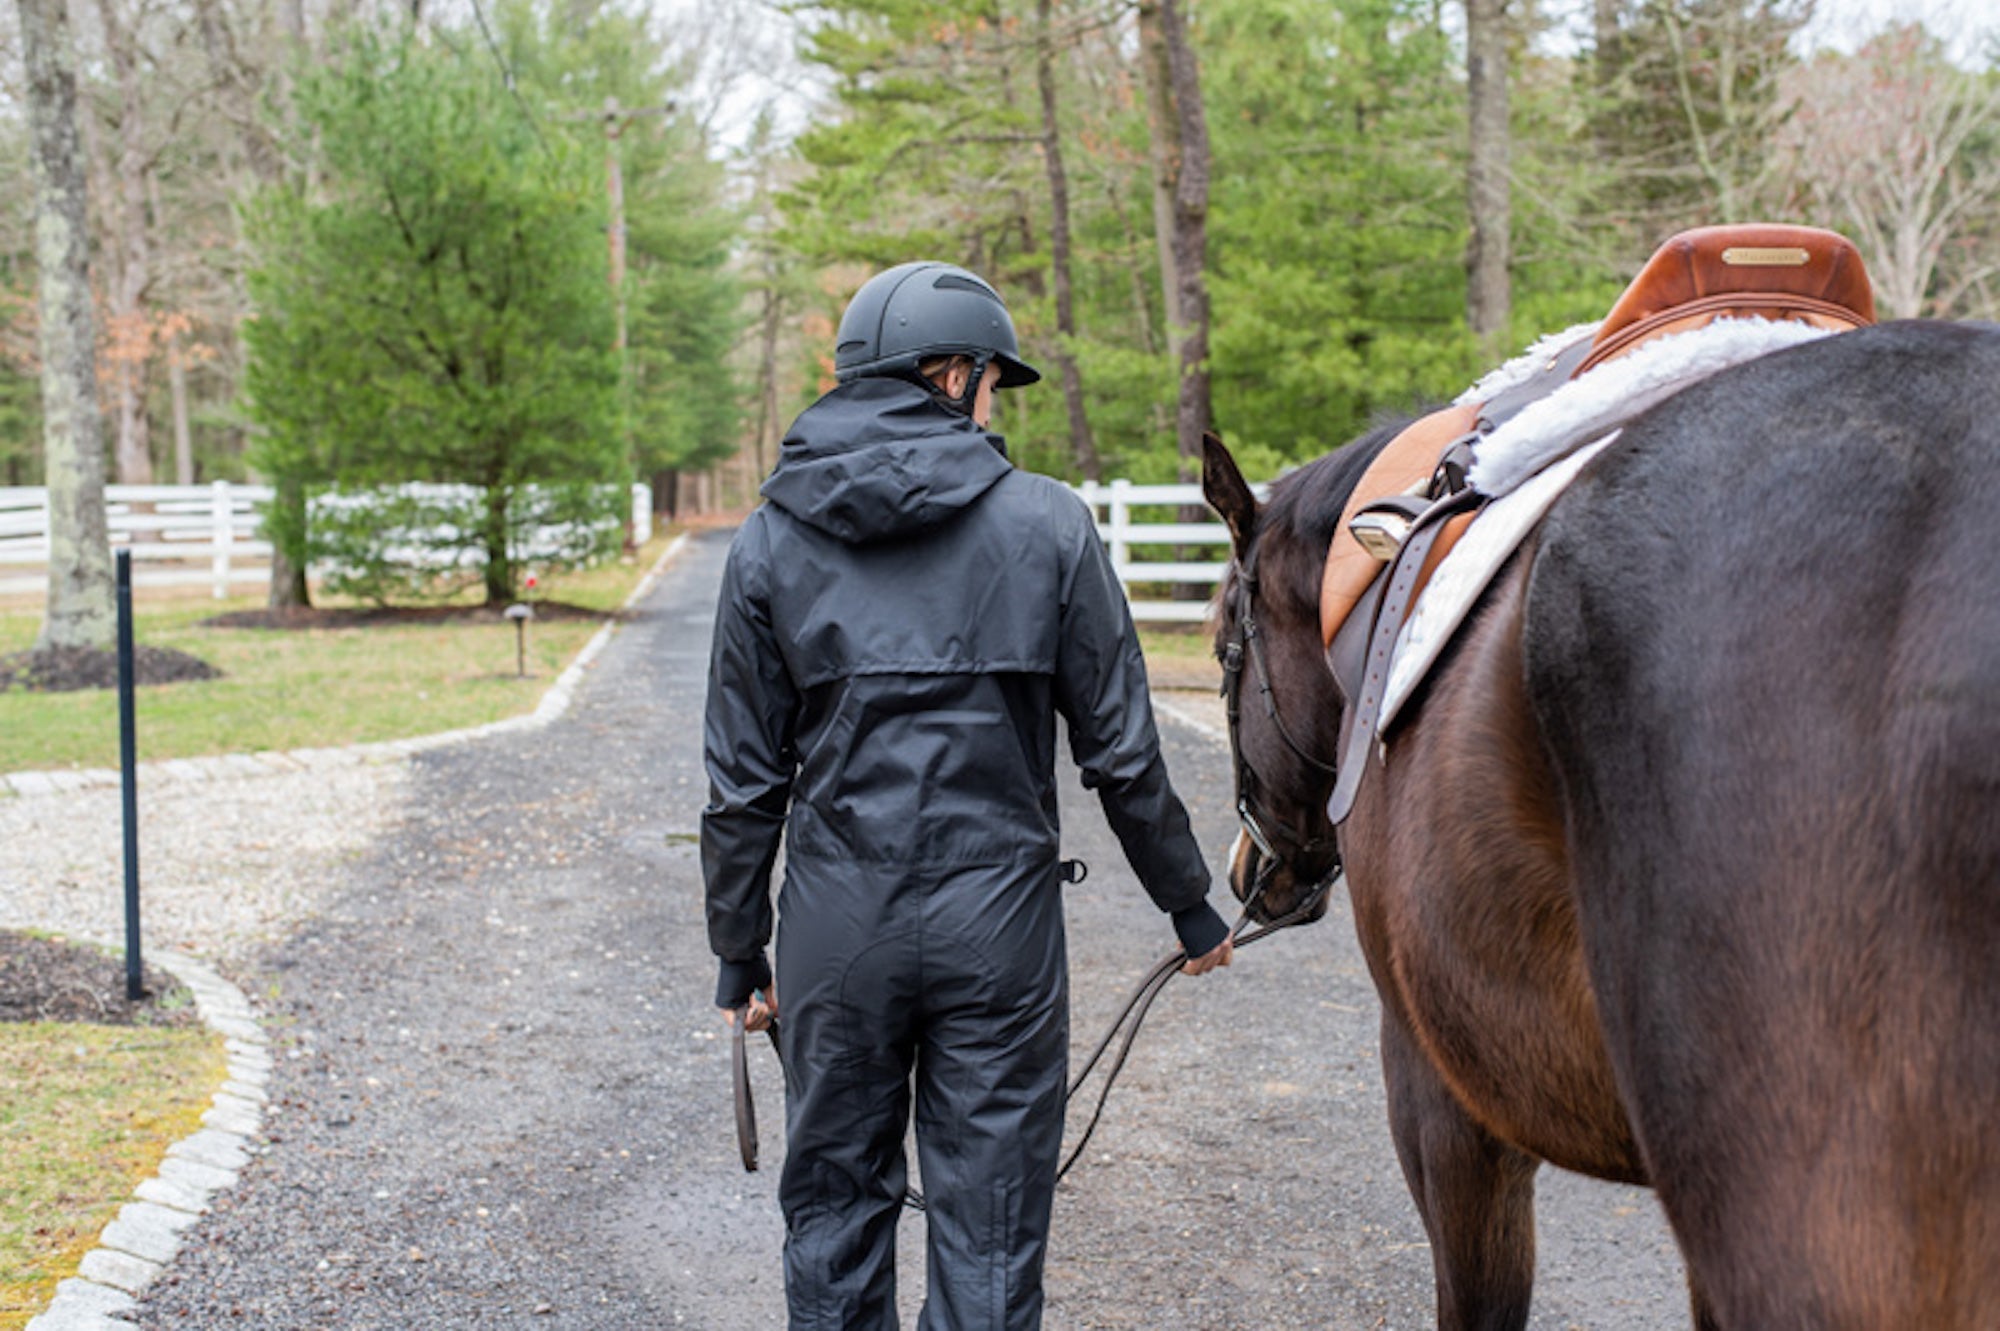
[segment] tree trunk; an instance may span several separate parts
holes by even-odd
[[[306,557],[309,519],[304,488],[300,482],[281,478],[275,482],[272,509],[284,515],[284,521],[267,526],[266,533],[273,546],[267,604],[272,609],[304,608],[311,604],[307,575],[308,562]],[[279,532],[290,532],[289,539]]]
[[[485,512],[482,527],[482,541],[485,550],[484,587],[486,605],[503,606],[513,601],[515,590],[514,569],[508,549],[508,512],[511,492],[507,486],[494,484],[485,487]]]
[[[104,502],[104,446],[96,392],[94,315],[89,277],[85,178],[78,144],[72,40],[64,0],[18,0],[36,185],[36,240],[46,479],[49,494],[50,542],[48,596],[37,648],[111,648],[116,630],[115,592]]]
[[[767,269],[767,277],[774,284],[766,288],[764,316],[761,331],[758,391],[759,411],[755,444],[759,481],[774,467],[784,425],[779,416],[778,358],[777,349],[784,313],[784,297],[775,285],[776,274]]]
[[[154,478],[145,390],[151,342],[147,302],[150,285],[150,213],[147,184],[149,169],[137,33],[123,24],[112,0],[100,0],[99,9],[106,47],[117,82],[119,102],[116,163],[115,220],[117,261],[110,286],[111,368],[116,404],[116,474],[121,484],[150,485]]]
[[[185,365],[180,337],[176,333],[167,349],[176,485],[194,485],[195,479]]]
[[[1592,45],[1590,60],[1592,95],[1589,111],[1589,126],[1599,163],[1615,163],[1622,153],[1617,115],[1620,86],[1627,57],[1621,28],[1622,0],[1592,0]]]
[[[1168,51],[1161,24],[1160,0],[1145,0],[1137,7],[1140,66],[1147,107],[1155,232],[1160,270],[1164,321],[1171,330],[1183,323],[1180,308],[1180,282],[1174,247],[1174,203],[1178,180],[1179,138]]]
[[[1511,315],[1510,260],[1509,109],[1506,20],[1506,0],[1466,0],[1469,144],[1468,173],[1468,204],[1470,231],[1466,263],[1468,276],[1467,323],[1490,361],[1505,353]]]
[[[1160,26],[1168,60],[1175,117],[1178,168],[1174,194],[1173,258],[1177,275],[1180,320],[1173,330],[1179,347],[1179,389],[1177,397],[1176,429],[1181,479],[1189,483],[1199,476],[1203,434],[1210,429],[1212,418],[1208,358],[1209,308],[1205,279],[1206,224],[1209,190],[1209,147],[1197,59],[1188,38],[1178,0],[1159,0]]]
[[[1071,264],[1071,239],[1068,185],[1061,145],[1052,30],[1052,0],[1038,0],[1037,76],[1042,114],[1042,147],[1051,200],[1051,256],[1058,334],[1055,356],[1068,417],[1072,456],[1079,471],[1088,481],[1102,479],[1102,470],[1085,406],[1080,370],[1072,349],[1076,333]]]

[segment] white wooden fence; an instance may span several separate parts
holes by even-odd
[[[216,599],[224,598],[233,584],[262,584],[268,581],[271,544],[259,538],[260,508],[274,495],[271,487],[218,481],[206,486],[106,486],[106,509],[112,547],[132,549],[136,586],[211,585]],[[48,500],[43,487],[0,487],[0,594],[35,594],[45,589],[48,554]],[[652,534],[651,488],[643,484],[633,485],[631,510],[635,537],[642,545]],[[33,573],[10,571],[32,567]]]
[[[207,486],[109,486],[105,494],[112,544],[133,549],[135,583],[141,586],[211,585],[217,599],[226,596],[231,585],[267,582],[271,545],[258,537],[259,507],[273,496],[270,487],[219,481]],[[1182,523],[1176,510],[1204,503],[1197,485],[1140,485],[1118,479],[1072,487],[1091,508],[1122,584],[1127,588],[1135,619],[1144,622],[1198,622],[1207,615],[1207,601],[1168,599],[1171,586],[1193,584],[1212,591],[1227,564],[1229,536],[1221,522]],[[0,487],[0,594],[34,594],[46,587],[48,517],[46,491],[39,487]],[[642,544],[652,533],[651,487],[634,484],[632,514],[636,537]],[[1211,556],[1191,562],[1183,557],[1190,546]]]
[[[1142,485],[1123,480],[1088,482],[1071,487],[1092,509],[1120,581],[1126,588],[1134,619],[1141,622],[1199,622],[1206,617],[1215,586],[1219,583],[1231,554],[1228,528],[1217,519],[1190,524],[1179,520],[1178,509],[1191,504],[1207,509],[1200,487],[1194,484]],[[1207,590],[1201,600],[1165,599],[1174,585],[1199,585]],[[1196,547],[1210,556],[1195,562],[1186,561],[1187,547]],[[1261,498],[1265,487],[1255,487]]]

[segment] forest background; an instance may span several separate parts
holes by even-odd
[[[450,455],[425,394],[446,376],[517,376],[541,413],[509,416],[482,398],[467,429],[518,435],[511,478],[651,479],[664,510],[750,503],[791,415],[829,385],[831,334],[843,303],[873,270],[917,256],[963,262],[1001,287],[1046,385],[1001,398],[996,424],[1023,465],[1065,477],[1185,478],[1190,441],[1213,423],[1256,476],[1320,454],[1388,414],[1449,396],[1539,335],[1600,316],[1657,242],[1685,226],[1766,218],[1830,226],[1861,244],[1884,316],[1994,317],[2000,306],[2000,44],[1973,29],[1883,20],[1836,44],[1807,0],[1104,0],[874,0],[785,6],[722,0],[665,10],[621,0],[72,0],[106,479],[191,482],[252,477],[477,479],[486,458]],[[43,461],[29,101],[11,6],[0,23],[0,485],[39,484]]]

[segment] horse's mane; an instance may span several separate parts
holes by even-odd
[[[1324,556],[1342,512],[1367,467],[1409,422],[1400,419],[1383,422],[1356,439],[1274,480],[1259,520],[1259,537],[1282,531],[1287,545],[1295,542]]]
[[[1409,422],[1405,420],[1387,420],[1350,442],[1275,479],[1259,510],[1255,540],[1268,578],[1276,564],[1277,576],[1291,581],[1301,604],[1317,605],[1319,582],[1326,554],[1344,508],[1368,466]],[[1219,586],[1213,609],[1219,615],[1238,581],[1241,566],[1232,560]],[[1220,630],[1220,621],[1212,619],[1211,626]]]

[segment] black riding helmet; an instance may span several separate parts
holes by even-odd
[[[1005,303],[990,285],[963,267],[929,260],[903,264],[875,276],[862,286],[844,312],[837,335],[835,358],[836,378],[843,383],[870,376],[918,377],[918,364],[938,356],[965,355],[974,359],[976,370],[962,400],[951,404],[967,412],[987,364],[999,365],[996,388],[1023,386],[1039,381],[1040,373],[1020,358],[1017,336]]]

